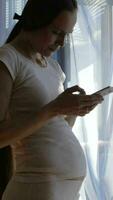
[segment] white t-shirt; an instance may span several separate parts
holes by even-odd
[[[42,128],[31,135],[17,142],[12,147],[15,161],[16,165],[16,173],[28,172],[54,174],[61,178],[74,180],[78,177],[84,177],[86,173],[86,166],[85,157],[82,149],[77,139],[73,133],[67,122],[64,120],[63,115],[59,117],[55,117],[48,121]],[[0,60],[5,64],[11,75],[13,80],[13,88],[11,97],[10,101],[9,110],[11,117],[17,116],[23,118],[36,115],[42,106],[46,104],[58,96],[64,90],[63,85],[64,79],[65,81],[65,76],[60,67],[58,63],[51,58],[47,58],[47,67],[41,67],[37,64],[35,64],[29,59],[24,56],[20,53],[10,44],[7,44],[0,48]]]

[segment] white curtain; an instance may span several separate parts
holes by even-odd
[[[13,19],[14,13],[17,12],[19,14],[21,14],[23,8],[27,0],[0,0],[0,46],[4,43],[12,29],[16,21],[14,20]]]
[[[108,85],[113,85],[113,26],[113,0],[78,0],[79,5],[78,20],[77,24],[73,33],[70,39],[71,42],[67,41],[67,46],[65,49],[65,54],[69,56],[65,56],[65,62],[67,77],[67,83],[66,87],[70,87],[71,85],[78,84],[85,89],[88,94],[92,93],[99,89]],[[84,182],[81,192],[81,200],[113,200],[113,177],[112,173],[113,153],[113,141],[112,143],[113,135],[113,95],[111,94],[106,97],[104,102],[96,108],[91,113],[86,116],[82,118],[78,118],[73,129],[81,144],[84,150],[86,156],[87,164],[87,176]],[[0,46],[4,43],[8,35],[13,27],[15,23],[13,16],[16,11],[20,15],[26,0],[0,0]]]
[[[113,0],[78,0],[79,5],[78,12],[78,19],[73,33],[65,48],[65,61],[67,77],[67,83],[66,87],[69,87],[75,84],[78,84],[86,90],[87,94],[90,94],[100,89],[109,85],[113,86]],[[111,95],[106,96],[104,102],[96,108],[89,114],[82,118],[78,117],[73,129],[81,144],[84,150],[86,156],[87,166],[87,176],[84,182],[83,186],[81,190],[81,200],[113,200],[113,175],[112,171],[113,165],[113,144],[112,140],[113,136],[113,94],[109,94]],[[69,58],[69,51],[70,53],[70,61]]]

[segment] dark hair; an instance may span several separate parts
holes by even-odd
[[[24,8],[19,20],[16,25],[15,25],[6,42],[7,43],[14,39],[19,33],[22,30],[20,29],[27,30],[34,30],[34,31],[45,26],[49,25],[63,10],[70,11],[77,9],[77,4],[76,0],[28,0]]]

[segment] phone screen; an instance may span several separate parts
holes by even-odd
[[[106,87],[92,94],[99,94],[103,96],[107,95],[113,92],[113,87],[110,86]]]

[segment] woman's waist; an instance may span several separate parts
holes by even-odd
[[[75,144],[77,139],[72,131],[71,127],[67,124],[67,122],[61,118],[61,120],[59,119],[53,118],[53,119],[49,121],[46,125],[41,128],[33,133],[29,136],[19,141],[15,144],[12,146],[15,148],[22,148],[26,147],[30,149],[32,145],[34,147],[40,144],[40,142],[44,142],[49,144],[50,146],[52,142],[53,143],[62,144],[66,143],[66,144],[71,142]]]
[[[85,173],[83,176],[78,176],[80,175],[76,176],[77,177],[62,174],[54,173],[48,173],[47,171],[43,172],[45,171],[41,172],[33,171],[32,168],[29,172],[28,168],[26,171],[15,171],[17,172],[13,175],[13,179],[17,180],[15,181],[24,182],[33,183],[34,181],[34,183],[38,182],[38,183],[42,182],[63,181],[77,181],[75,182],[79,181],[83,181],[85,177]]]

